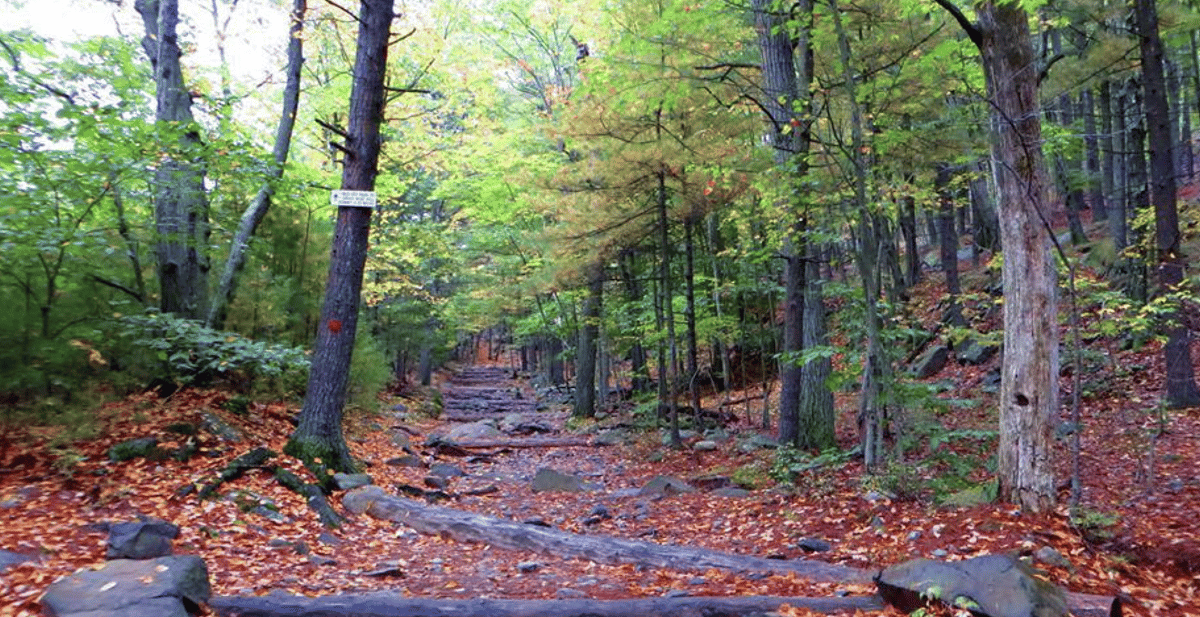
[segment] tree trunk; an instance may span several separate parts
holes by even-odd
[[[828,385],[829,378],[832,373],[832,357],[827,354],[821,354],[801,365],[801,389],[799,416],[799,448],[822,450],[836,445],[834,396]],[[803,303],[802,347],[811,350],[828,346],[826,322],[826,310],[823,299],[823,282],[820,276],[820,249],[810,242],[804,264],[806,270]]]
[[[206,254],[210,230],[207,195],[204,187],[205,169],[201,153],[201,136],[192,116],[190,94],[183,84],[177,33],[178,17],[178,0],[138,0],[134,5],[142,18],[146,34],[141,43],[153,66],[156,86],[156,119],[162,130],[162,139],[175,141],[174,145],[166,146],[155,173],[155,196],[156,252],[162,311],[197,320],[206,316],[208,259]]]
[[[285,449],[287,453],[302,459],[311,467],[320,472],[330,469],[350,472],[356,468],[345,442],[342,430],[342,417],[355,338],[372,211],[366,208],[340,207],[338,213],[324,303],[304,402],[297,427]],[[364,0],[361,4],[353,89],[351,93],[350,114],[342,181],[342,189],[367,191],[374,190],[380,147],[380,129],[385,104],[384,91],[390,24],[393,18],[393,0]],[[332,477],[319,472],[317,477]]]
[[[239,276],[245,265],[250,241],[269,209],[275,189],[274,184],[282,177],[283,169],[288,157],[299,101],[301,73],[303,62],[303,23],[306,11],[306,0],[294,0],[289,31],[285,89],[283,95],[283,106],[276,134],[273,152],[274,166],[270,169],[268,177],[250,205],[243,214],[233,240],[217,291],[207,314],[206,322],[209,327],[218,329],[222,328],[230,305],[234,297]]]
[[[599,334],[599,322],[601,318],[601,308],[603,284],[603,263],[598,261],[588,267],[588,294],[584,302],[582,321],[578,329],[578,343],[576,351],[576,364],[574,405],[573,416],[581,418],[589,418],[595,416],[596,406],[596,368],[598,352],[597,345]]]
[[[947,311],[947,324],[961,328],[966,325],[959,299],[961,295],[961,286],[959,277],[958,250],[958,236],[955,232],[954,224],[955,199],[949,187],[953,177],[953,169],[949,163],[940,163],[937,167],[935,182],[939,205],[938,217],[940,241],[940,260],[946,282],[946,294],[950,305]]]
[[[1101,146],[1100,139],[1097,135],[1096,118],[1096,103],[1092,89],[1085,89],[1082,94],[1081,104],[1084,123],[1086,184],[1089,205],[1091,209],[1093,221],[1107,220],[1106,193],[1103,186],[1103,171],[1101,167]]]
[[[669,222],[667,210],[668,202],[665,183],[665,172],[661,170],[657,174],[657,207],[658,211],[660,300],[667,334],[665,343],[669,348],[669,359],[665,350],[659,356],[667,361],[665,366],[660,361],[659,376],[665,386],[665,401],[660,395],[660,410],[665,404],[670,421],[669,435],[672,448],[682,448],[682,442],[678,414],[676,368],[678,364],[678,347],[676,338],[672,287],[670,277],[670,259]],[[660,385],[660,393],[664,392],[663,385]]]
[[[1107,112],[1112,124],[1109,134],[1111,138],[1109,157],[1109,170],[1112,195],[1108,222],[1109,232],[1114,244],[1115,255],[1119,256],[1128,245],[1127,231],[1128,193],[1128,151],[1129,138],[1126,132],[1127,124],[1124,109],[1124,96],[1120,89],[1111,82],[1106,81],[1103,85],[1102,96],[1107,92]]]
[[[751,4],[762,62],[764,106],[769,124],[768,135],[774,150],[775,163],[784,173],[785,181],[799,183],[808,173],[807,158],[811,119],[802,118],[809,106],[809,90],[812,76],[809,39],[812,16],[811,0],[801,0],[786,13],[782,12],[768,0],[753,0]],[[802,194],[794,186],[787,197],[789,217],[795,217],[785,225],[782,251],[784,274],[784,318],[780,371],[781,391],[779,409],[779,442],[797,444],[800,440],[799,423],[802,372],[798,357],[802,350],[804,275],[802,227],[806,215],[798,201]]]
[[[998,456],[999,496],[1033,513],[1052,510],[1056,497],[1052,457],[1054,420],[1058,411],[1059,356],[1057,310],[1057,281],[1050,232],[1045,222],[1053,210],[1046,167],[1041,150],[1042,141],[1037,86],[1037,61],[1030,40],[1027,14],[1019,3],[986,1],[977,4],[978,30],[970,31],[981,52],[991,104],[996,115],[993,155],[999,195],[999,217],[1004,256],[1002,275],[1004,292],[1004,345],[1000,399],[1000,440]]]
[[[690,216],[685,219],[685,322],[687,341],[687,358],[688,390],[694,417],[693,431],[704,432],[703,417],[699,392],[699,356],[696,315],[694,254],[695,250],[694,233],[695,224],[694,217]]]
[[[1186,258],[1182,251],[1178,215],[1173,150],[1174,136],[1164,79],[1162,42],[1159,35],[1156,0],[1136,0],[1135,6],[1140,42],[1142,73],[1145,96],[1145,108],[1150,148],[1151,197],[1154,205],[1160,293],[1171,294],[1183,281]],[[1178,409],[1200,405],[1200,390],[1196,383],[1190,349],[1190,332],[1177,311],[1164,316],[1163,325],[1168,337],[1164,350],[1166,369],[1166,398],[1168,406]]]

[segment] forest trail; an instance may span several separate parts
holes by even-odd
[[[782,484],[771,477],[776,452],[758,448],[765,432],[746,414],[724,428],[714,450],[698,449],[695,436],[682,451],[665,447],[660,431],[642,430],[631,406],[597,421],[570,421],[567,401],[556,390],[535,390],[526,377],[500,366],[470,366],[439,375],[435,390],[403,392],[389,397],[380,413],[354,412],[347,420],[347,442],[376,485],[391,494],[421,495],[440,506],[586,536],[617,538],[776,560],[814,559],[863,571],[921,556],[951,559],[1012,551],[1030,555],[1050,549],[1064,557],[1061,564],[1038,563],[1051,580],[1075,592],[1129,596],[1151,608],[1149,614],[1176,614],[1196,597],[1191,576],[1148,564],[1128,565],[1083,537],[1061,513],[1030,517],[1002,506],[934,507],[926,500],[895,497],[866,482],[856,462],[819,465]],[[37,558],[8,568],[0,579],[0,596],[10,603],[0,615],[38,615],[37,597],[52,580],[104,560],[104,534],[95,524],[154,516],[181,526],[174,552],[199,555],[206,561],[216,596],[257,596],[279,592],[314,597],[390,590],[412,598],[607,599],[719,596],[823,597],[872,593],[873,586],[815,583],[795,574],[707,569],[703,571],[616,564],[461,541],[370,516],[349,514],[341,529],[324,530],[302,498],[278,486],[269,472],[248,473],[211,501],[179,496],[181,486],[210,479],[230,460],[261,444],[279,453],[291,431],[295,404],[251,402],[242,412],[230,412],[237,397],[228,391],[192,389],[162,399],[149,391],[107,404],[96,415],[102,422],[94,439],[50,447],[52,436],[32,432],[19,443],[24,460],[0,474],[0,547]],[[241,433],[240,442],[226,441],[202,429],[196,436],[200,455],[185,461],[139,459],[112,464],[107,450],[125,440],[153,435],[163,448],[182,441],[180,426],[201,426],[214,415]],[[1194,507],[1185,494],[1139,502],[1122,524],[1154,526],[1167,551],[1192,543],[1183,512]],[[535,491],[534,480],[543,468],[576,478],[584,491]],[[485,446],[453,447],[452,432],[479,423],[495,425]],[[1196,460],[1188,438],[1158,444],[1173,467]],[[697,490],[643,492],[659,476],[669,476]],[[280,456],[274,462],[299,474],[306,473],[295,460]],[[424,413],[440,397],[442,408],[438,418]],[[1107,435],[1120,435],[1118,426],[1104,426]],[[343,513],[342,492],[331,500]]]

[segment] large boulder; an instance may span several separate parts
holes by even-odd
[[[89,617],[93,616],[126,617],[186,617],[191,613],[199,612],[199,607],[211,597],[211,589],[205,564],[200,557],[191,555],[158,557],[152,560],[117,560],[109,561],[95,569],[81,571],[63,578],[50,585],[40,601],[50,617]]]
[[[885,600],[905,613],[909,613],[935,600],[967,610],[976,615],[987,617],[1067,617],[1069,613],[1063,591],[1056,586],[1036,576],[1032,568],[1015,558],[1007,555],[987,555],[956,562],[947,562],[925,559],[915,559],[884,569],[876,580],[881,595]]]
[[[503,437],[504,433],[497,428],[494,424],[488,421],[478,421],[455,426],[448,431],[445,438],[452,442],[465,442],[494,439]]]
[[[912,372],[917,379],[925,379],[933,376],[937,374],[946,366],[949,355],[949,348],[945,345],[938,344],[932,347],[922,354],[912,367]]]
[[[668,476],[657,476],[640,489],[638,496],[661,497],[694,492],[696,489],[685,481],[680,479]]]

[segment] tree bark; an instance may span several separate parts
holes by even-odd
[[[1031,44],[1027,13],[1020,3],[986,1],[975,4],[978,23],[971,23],[951,0],[936,1],[954,16],[980,51],[993,115],[993,167],[998,188],[1000,229],[1003,248],[1004,334],[999,420],[1000,434],[997,469],[1000,497],[1030,512],[1050,511],[1057,502],[1052,462],[1053,424],[1059,409],[1059,354],[1057,312],[1057,279],[1048,214],[1052,212],[1047,168],[1041,149],[1041,117],[1037,92],[1038,63]]]
[[[856,613],[863,611],[882,611],[886,605],[876,596],[852,596],[837,598],[786,597],[698,597],[603,600],[586,599],[554,600],[468,599],[459,600],[412,598],[393,592],[372,592],[319,598],[274,594],[263,597],[213,597],[208,606],[221,617],[292,617],[296,615],[320,615],[328,617],[643,617],[649,615],[660,617],[738,617],[771,614],[785,605],[823,614]]]
[[[370,486],[347,492],[342,505],[349,511],[403,524],[421,533],[445,537],[461,542],[478,543],[501,549],[527,551],[558,558],[581,558],[604,564],[630,564],[686,571],[703,571],[711,568],[736,572],[790,572],[816,582],[845,583],[863,583],[871,580],[875,572],[847,566],[806,559],[779,560],[749,555],[740,555],[702,548],[658,544],[653,542],[594,535],[584,535],[432,505],[388,494],[380,487]]]
[[[775,164],[784,171],[786,181],[798,185],[809,171],[807,158],[810,140],[810,120],[804,117],[810,105],[809,94],[812,74],[809,38],[812,16],[811,0],[800,0],[786,14],[768,0],[752,0],[752,11],[762,60],[763,102],[769,124],[768,134],[774,150]],[[798,357],[803,348],[803,308],[805,283],[804,244],[805,211],[799,201],[799,186],[790,186],[787,207],[790,220],[785,227],[781,254],[784,266],[784,318],[780,373],[781,386],[778,435],[780,443],[798,445],[802,439],[800,432],[800,412],[802,369]]]
[[[156,82],[156,118],[162,139],[174,141],[174,145],[166,146],[155,173],[155,211],[157,267],[161,293],[160,304],[163,311],[194,319],[205,318],[207,305],[207,277],[209,263],[206,252],[210,233],[207,196],[204,186],[205,168],[201,153],[201,137],[191,111],[191,96],[183,83],[177,34],[178,18],[178,0],[138,0],[134,5],[142,18],[146,34],[141,43],[151,62]]]
[[[230,305],[235,295],[239,276],[245,265],[250,241],[269,210],[275,189],[274,184],[281,178],[288,156],[298,108],[301,74],[303,62],[303,26],[306,10],[306,0],[294,0],[291,16],[286,72],[286,84],[283,96],[283,106],[276,134],[273,152],[274,165],[252,203],[243,214],[233,240],[219,284],[206,318],[207,325],[211,328],[222,329]]]
[[[298,426],[284,450],[320,471],[327,469],[351,472],[355,467],[342,432],[342,417],[357,326],[359,304],[372,214],[372,209],[341,207],[338,213],[325,296],[307,388]],[[384,91],[390,23],[393,18],[393,0],[364,0],[361,5],[346,152],[343,162],[342,189],[373,191],[380,150],[380,132],[385,102]]]
[[[596,382],[597,344],[599,337],[599,322],[601,318],[601,308],[603,285],[603,264],[598,261],[588,267],[588,294],[584,302],[582,321],[578,329],[578,343],[576,351],[575,400],[573,416],[583,418],[589,418],[595,416],[596,406]]]
[[[1174,132],[1169,109],[1163,65],[1163,49],[1158,27],[1156,0],[1136,0],[1135,9],[1139,33],[1145,101],[1146,122],[1149,136],[1151,192],[1155,216],[1159,294],[1171,294],[1182,283],[1186,258],[1182,251],[1179,225],[1175,177],[1176,166],[1173,155]],[[1200,405],[1200,392],[1195,379],[1190,347],[1191,333],[1176,310],[1162,318],[1168,339],[1163,351],[1166,368],[1166,402],[1171,408],[1182,408]]]

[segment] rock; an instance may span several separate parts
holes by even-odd
[[[308,561],[314,565],[326,567],[338,565],[336,559],[320,555],[313,554],[308,556]]]
[[[334,484],[338,490],[349,490],[373,484],[373,480],[369,474],[363,473],[348,474],[344,473],[335,473],[333,477]]]
[[[740,443],[739,450],[747,453],[762,449],[778,449],[779,443],[771,437],[755,433],[745,440]]]
[[[429,467],[429,475],[433,476],[437,476],[445,478],[459,477],[463,477],[467,475],[460,467],[454,465],[443,463],[435,463]]]
[[[692,445],[694,451],[714,451],[718,449],[718,444],[716,441],[708,440],[701,440]]]
[[[914,530],[907,534],[907,541],[916,541],[922,537],[922,532],[918,530]]]
[[[559,599],[581,599],[590,597],[587,593],[573,588],[561,588],[555,591],[555,597]]]
[[[1005,555],[986,555],[952,563],[923,559],[916,559],[884,569],[876,580],[881,595],[890,604],[907,613],[924,606],[927,598],[935,598],[948,605],[965,608],[977,615],[992,617],[1066,617],[1068,612],[1064,595],[1061,589],[1035,576],[1031,568],[1013,557]]]
[[[420,457],[413,455],[407,455],[388,459],[385,463],[386,465],[400,467],[409,467],[416,468],[423,467],[424,463]]]
[[[153,437],[144,437],[119,443],[110,448],[108,454],[109,460],[113,462],[122,462],[138,458],[152,458],[160,456],[162,452],[158,449],[158,440]]]
[[[1039,562],[1052,567],[1058,567],[1068,569],[1072,569],[1072,564],[1065,557],[1062,553],[1050,546],[1043,546],[1034,553],[1034,558]]]
[[[427,486],[434,489],[443,490],[449,488],[450,482],[448,477],[436,475],[428,475],[423,478],[423,483]]]
[[[280,524],[286,524],[292,521],[287,516],[278,511],[277,507],[273,507],[264,504],[260,504],[250,509],[249,512],[263,517]]]
[[[410,451],[411,447],[411,439],[405,432],[398,430],[391,432],[390,437],[391,443],[395,446],[406,451]]]
[[[803,538],[797,543],[797,547],[807,553],[822,552],[826,552],[832,549],[831,543],[825,540],[817,538]]]
[[[941,558],[948,556],[949,552],[944,549],[934,549],[931,553],[934,557]]]
[[[240,443],[244,438],[241,432],[227,423],[214,413],[210,412],[204,412],[201,416],[201,428],[225,442],[234,443]]]
[[[6,550],[0,550],[0,573],[13,566],[32,561],[37,561],[36,557],[29,555]]]
[[[151,560],[118,560],[108,561],[97,569],[89,569],[64,577],[49,586],[41,599],[42,606],[51,616],[82,615],[105,615],[125,617],[187,617],[189,610],[195,611],[211,597],[211,591],[206,566],[200,557],[192,555],[159,557]]]
[[[744,498],[752,496],[752,492],[743,488],[730,486],[732,487],[724,487],[712,491],[711,494],[715,496],[729,498]]]
[[[696,489],[684,481],[670,476],[657,476],[647,483],[638,493],[641,496],[668,496],[694,492]]]
[[[106,545],[106,559],[149,559],[171,555],[172,551],[171,540],[179,536],[180,528],[168,522],[156,519],[150,519],[145,521],[118,523],[110,526],[108,539]]]
[[[925,379],[933,376],[940,372],[946,365],[949,357],[949,348],[945,345],[936,345],[931,347],[927,350],[917,359],[912,368],[913,375],[918,379]]]
[[[582,492],[586,490],[583,481],[579,477],[559,472],[549,468],[541,468],[536,473],[531,484],[532,490],[536,492]]]
[[[956,355],[957,359],[960,364],[976,365],[981,365],[985,363],[989,360],[999,351],[999,347],[995,345],[984,345],[973,339],[968,339],[959,344],[956,349]]]
[[[362,514],[368,511],[375,502],[388,496],[386,492],[380,487],[376,485],[370,485],[351,490],[345,493],[342,499],[342,504],[345,509],[353,514]]]
[[[454,442],[465,442],[481,440],[495,439],[504,435],[504,433],[487,421],[480,421],[455,426],[446,434],[445,439]]]
[[[541,563],[535,562],[525,561],[527,562],[521,562],[517,564],[517,569],[522,573],[532,573],[541,568]]]
[[[330,546],[336,546],[342,544],[343,542],[340,538],[327,531],[322,531],[318,536],[317,540],[322,544]]]
[[[590,509],[588,516],[591,517],[596,517],[602,519],[611,519],[612,517],[610,512],[606,506],[599,504]]]
[[[732,486],[732,481],[728,476],[718,475],[710,475],[693,478],[689,481],[691,485],[700,490],[711,491]]]

